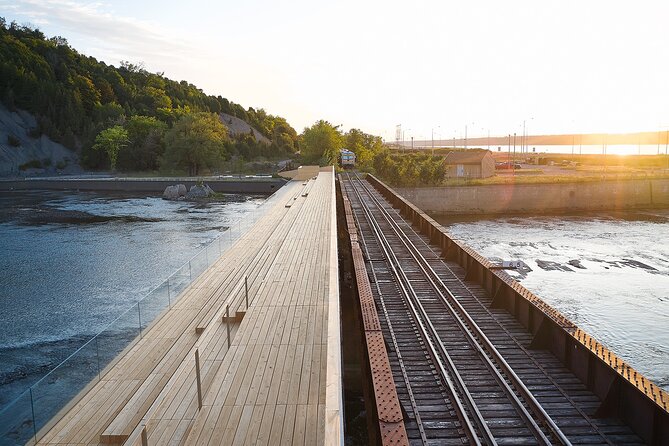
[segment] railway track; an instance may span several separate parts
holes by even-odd
[[[391,366],[403,412],[407,434],[412,444],[540,444],[642,444],[641,440],[627,427],[616,420],[594,418],[600,401],[592,394],[547,351],[530,349],[531,336],[506,312],[490,308],[490,300],[481,288],[464,280],[464,272],[442,260],[438,252],[397,213],[370,184],[355,175],[347,174],[341,178],[342,189],[351,203]]]

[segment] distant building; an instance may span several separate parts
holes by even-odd
[[[495,175],[495,164],[494,159],[490,151],[459,151],[455,152],[449,152],[445,158],[446,174],[447,178],[486,178]]]

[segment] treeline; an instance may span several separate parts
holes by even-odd
[[[439,185],[445,180],[446,174],[446,170],[443,156],[433,156],[426,154],[421,154],[415,153],[403,155],[397,154],[390,154],[389,150],[385,150],[374,157],[373,162],[374,172],[380,177],[394,186],[434,186]]]
[[[334,126],[325,120],[320,120],[310,127],[306,128],[300,136],[300,144],[303,161],[308,163],[337,164],[340,149],[344,148],[356,153],[356,166],[359,170],[371,172],[395,186],[438,185],[444,181],[446,173],[443,156],[432,156],[421,153],[414,153],[405,155],[392,153],[383,143],[380,137],[368,134],[354,128],[343,134],[338,125]]]
[[[354,152],[359,166],[371,166],[371,161],[376,155],[384,150],[383,142],[380,137],[364,133],[358,129],[352,129],[345,133],[337,126],[332,125],[328,121],[320,120],[304,130],[300,136],[300,144],[302,159],[305,163],[314,163],[324,165],[337,164],[340,149],[347,149]]]
[[[227,135],[222,157],[239,156],[245,158],[287,156],[298,149],[298,135],[285,119],[269,114],[262,109],[247,109],[220,96],[205,95],[201,90],[185,81],[178,82],[165,78],[163,73],[149,73],[140,65],[122,61],[118,68],[79,53],[62,37],[47,38],[40,30],[7,22],[0,17],[0,99],[10,109],[24,109],[35,115],[38,125],[34,135],[43,133],[66,146],[81,151],[83,163],[90,168],[101,168],[109,166],[111,161],[105,152],[93,149],[96,137],[106,129],[121,126],[127,133],[128,140],[118,151],[117,168],[127,170],[156,169],[161,163],[167,147],[165,137],[178,121],[191,114],[208,113],[227,113],[247,122],[270,140],[270,145],[256,140],[254,134]]]

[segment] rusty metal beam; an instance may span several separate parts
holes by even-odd
[[[357,231],[350,202],[344,190],[341,189],[348,231],[351,242],[351,250],[360,305],[369,363],[372,379],[381,442],[382,446],[408,446],[409,444],[400,403],[390,364],[376,307],[361,248],[358,242]]]

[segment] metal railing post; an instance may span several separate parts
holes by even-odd
[[[249,306],[248,297],[248,276],[245,276],[245,298],[246,308],[248,311]]]
[[[142,338],[142,334],[141,319],[141,311],[140,307],[139,302],[137,303],[138,313],[139,329],[140,339]]]
[[[30,391],[31,408],[33,423],[33,430],[35,442],[36,445],[37,443],[37,433],[36,422],[34,405],[34,401],[32,387],[29,389]]]
[[[141,434],[141,440],[142,446],[148,446],[148,441],[146,429],[146,425],[145,427],[144,425]]]
[[[226,305],[226,326],[227,338],[227,342],[228,350],[230,347],[230,335],[229,316],[229,305],[230,304]]]
[[[98,373],[99,381],[101,378],[100,357],[99,354],[98,335],[97,337],[97,334],[95,338],[96,346],[96,351],[97,363]]]
[[[202,409],[202,392],[201,387],[200,368],[199,353],[199,349],[195,349],[195,355],[196,377],[197,384],[198,402],[198,409]]]

